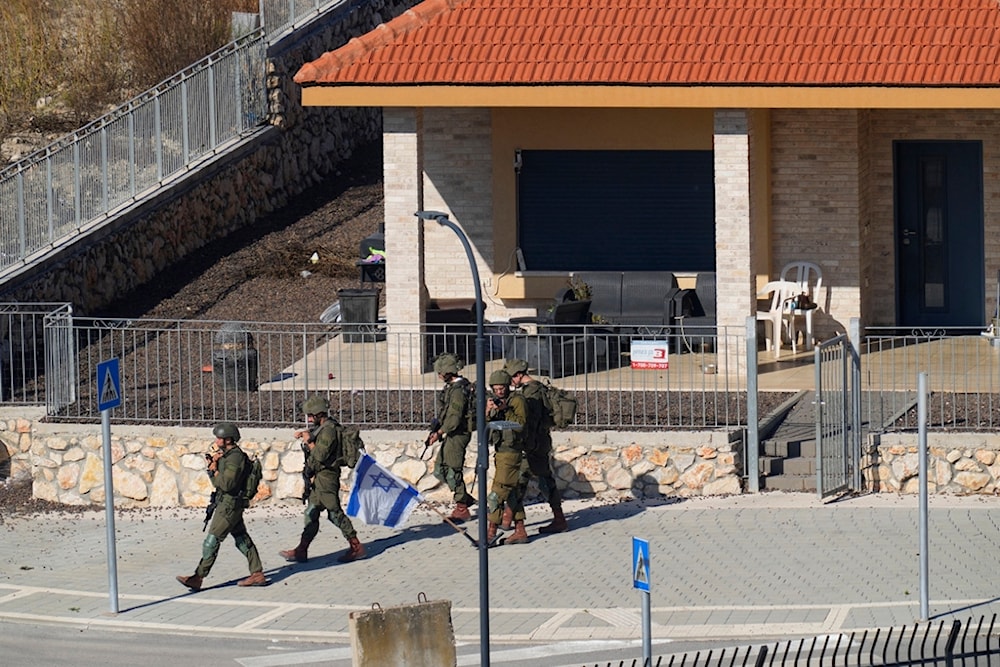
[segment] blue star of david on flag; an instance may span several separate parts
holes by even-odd
[[[369,525],[382,525],[390,527],[402,527],[421,498],[418,491],[411,485],[401,480],[376,462],[374,458],[366,453],[361,457],[354,471],[354,479],[346,511],[349,516],[357,518]]]

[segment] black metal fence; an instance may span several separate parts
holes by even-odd
[[[942,667],[986,667],[1000,664],[1000,636],[995,632],[996,614],[989,619],[947,620],[890,628],[778,642],[771,644],[701,651],[655,658],[651,661],[640,659],[602,663],[594,667],[720,667],[841,667],[898,667],[911,666]]]

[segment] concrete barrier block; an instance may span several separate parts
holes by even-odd
[[[453,627],[450,612],[452,603],[448,600],[424,601],[408,605],[351,612],[349,616],[349,626],[353,657],[353,667],[384,667],[388,665],[411,667],[454,667],[457,663]]]

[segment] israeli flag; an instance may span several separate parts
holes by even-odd
[[[350,517],[355,517],[369,525],[382,525],[395,528],[403,526],[415,506],[421,499],[417,490],[378,464],[373,457],[365,453],[358,462],[354,472],[354,480],[346,511]]]

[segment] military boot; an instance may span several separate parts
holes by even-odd
[[[516,520],[514,523],[514,532],[504,539],[504,544],[523,544],[529,542],[529,537],[525,529],[523,520]]]
[[[471,519],[471,514],[468,508],[468,505],[464,503],[456,503],[454,510],[448,518],[453,522],[460,523],[467,521]]]
[[[366,557],[366,551],[364,546],[357,537],[353,537],[348,540],[350,545],[348,550],[338,558],[338,562],[344,563],[354,561]]]
[[[193,591],[200,591],[204,579],[196,574],[190,576],[177,576],[176,578],[179,582]]]
[[[511,529],[513,520],[513,511],[510,505],[506,505],[502,515],[501,522],[499,529],[502,531],[508,531]]]
[[[307,550],[310,543],[304,539],[301,539],[299,545],[290,550],[279,551],[279,555],[289,562],[307,562],[308,558]]]
[[[270,582],[261,571],[253,573],[248,577],[238,582],[237,585],[241,587],[258,586],[267,586]]]
[[[498,524],[489,521],[487,528],[487,532],[486,537],[487,547],[492,546],[495,542],[497,538]]]
[[[553,505],[552,508],[554,517],[552,522],[549,524],[539,528],[539,534],[551,534],[565,532],[568,530],[568,524],[562,509],[561,505]]]

